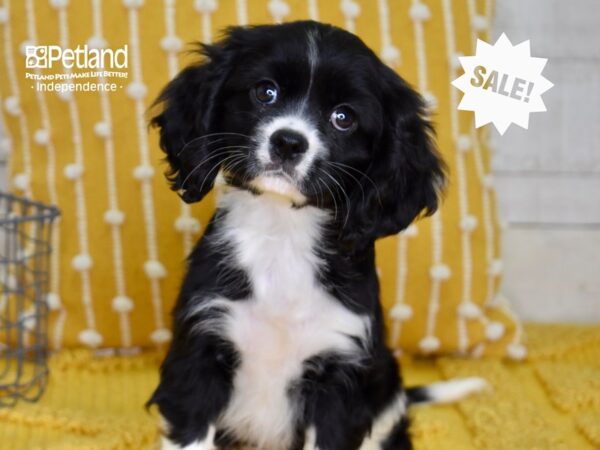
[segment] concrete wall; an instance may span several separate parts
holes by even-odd
[[[505,274],[504,291],[524,318],[540,320],[600,321],[600,44],[600,3],[596,0],[496,0],[495,36],[505,32],[514,44],[530,38],[532,55],[549,59],[543,74],[556,85],[543,96],[548,112],[531,114],[528,131],[512,125],[502,138],[494,131],[496,151],[493,162],[499,197],[501,215],[507,226],[504,237]]]

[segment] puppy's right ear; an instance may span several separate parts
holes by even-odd
[[[215,113],[218,108],[221,88],[231,69],[232,56],[223,43],[215,45],[202,45],[200,53],[207,57],[203,62],[187,67],[165,87],[152,107],[160,108],[161,112],[150,119],[150,125],[160,128],[160,147],[166,154],[166,159],[170,166],[166,174],[173,190],[178,191],[183,200],[188,203],[199,201],[212,189],[219,167],[214,165],[218,163],[219,157],[214,161],[207,161],[210,156],[210,140],[203,137],[214,132],[215,122]]]

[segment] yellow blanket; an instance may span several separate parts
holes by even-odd
[[[425,383],[444,378],[472,375],[483,376],[492,384],[493,391],[452,406],[422,406],[413,410],[413,433],[417,450],[441,449],[460,450],[480,449],[499,450],[569,450],[600,448],[600,326],[538,325],[527,325],[530,354],[529,361],[522,363],[506,362],[496,359],[467,360],[455,358],[424,360],[402,358],[403,370],[407,385]],[[35,405],[21,403],[16,408],[0,410],[0,450],[41,449],[66,450],[148,449],[157,447],[156,415],[147,413],[142,406],[155,386],[160,355],[152,353],[127,358],[111,357],[99,358],[84,350],[62,352],[50,360],[50,381],[43,399]]]

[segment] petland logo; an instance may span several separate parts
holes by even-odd
[[[56,45],[50,45],[48,46],[26,46],[25,50],[26,64],[26,69],[49,69],[54,67],[54,65],[60,63],[64,69],[126,69],[128,66],[128,46],[124,45],[122,48],[114,49],[106,49],[90,48],[86,45],[82,46],[78,46],[74,49],[66,48],[64,49]]]

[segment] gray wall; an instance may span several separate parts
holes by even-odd
[[[2,154],[0,150],[0,189],[6,189],[7,185],[6,168],[7,170],[7,162],[8,154]],[[0,123],[0,139],[4,138],[4,132],[2,123]],[[4,107],[1,104],[0,107]]]
[[[493,162],[499,197],[501,217],[507,225],[504,236],[505,278],[503,289],[522,316],[528,319],[574,321],[600,321],[600,43],[600,2],[596,0],[496,0],[495,36],[505,32],[513,44],[530,39],[532,55],[549,59],[543,74],[556,85],[543,95],[548,111],[530,115],[529,131],[513,126],[501,138],[494,130],[496,151]]]

